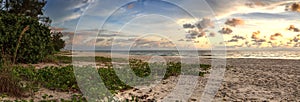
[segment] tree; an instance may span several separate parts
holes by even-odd
[[[13,57],[16,50],[18,47],[17,53],[16,62],[21,63],[36,63],[42,60],[48,55],[50,55],[54,53],[54,49],[51,39],[52,41],[50,30],[47,26],[41,25],[37,19],[30,18],[23,16],[18,16],[14,14],[6,13],[1,13],[0,16],[0,46],[2,54],[2,56],[5,55],[11,59],[11,60],[15,59]],[[19,42],[18,40],[21,36],[22,31],[27,27],[25,26],[29,26],[29,28],[23,35]]]
[[[7,12],[15,14],[20,15],[28,16],[36,18],[40,15],[43,15],[43,8],[46,4],[47,2],[44,0],[40,1],[42,0],[7,0],[4,2],[5,6],[6,4],[5,9]]]
[[[58,52],[59,51],[61,51],[59,50],[65,47],[65,41],[61,39],[63,36],[64,35],[60,32],[54,32],[51,34],[52,38],[52,42],[54,50]]]
[[[10,59],[12,62],[21,63],[37,63],[42,60],[49,55],[53,55],[54,52],[58,51],[65,46],[63,40],[61,39],[62,35],[61,33],[50,33],[49,27],[52,20],[48,17],[43,16],[42,10],[46,3],[46,1],[36,0],[0,0],[2,5],[3,9],[0,9],[0,53],[1,51],[0,57],[0,61],[4,59],[6,60]],[[28,26],[29,29],[23,30]]]
[[[43,16],[43,8],[46,4],[47,2],[44,0],[4,0],[0,0],[0,7],[2,7],[1,10],[4,11],[11,13],[11,14],[22,15],[30,17],[37,19],[38,19],[44,24],[48,26],[50,26],[51,22],[50,18],[48,17]],[[3,5],[5,6],[2,6]]]

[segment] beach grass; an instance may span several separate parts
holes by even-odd
[[[81,93],[79,87],[78,87],[76,78],[80,78],[80,76],[75,76],[73,66],[69,65],[70,66],[56,67],[51,66],[38,69],[33,66],[11,66],[14,75],[22,82],[22,86],[24,89],[28,89],[28,92],[36,92],[40,88],[46,88],[50,90],[65,92],[76,92]],[[125,71],[129,71],[128,68],[98,68],[97,70],[106,87],[113,93],[116,93],[121,90],[125,90],[132,89],[132,87],[128,85],[119,79],[119,76],[116,75],[115,69],[120,69]],[[149,65],[149,63],[140,60],[132,59],[130,61],[130,67],[134,72],[138,76],[143,78],[149,76],[151,72]],[[166,72],[163,78],[166,79],[171,76],[177,76],[181,74],[181,62],[169,62],[166,66]],[[72,63],[72,57],[64,56],[55,56],[56,61],[57,59],[61,63]],[[108,63],[112,60],[110,58],[100,57],[95,57],[96,61]],[[200,66],[202,70],[208,70],[211,66],[202,64]],[[204,73],[200,72],[198,75],[203,76]],[[7,93],[3,93],[10,96],[12,92]],[[77,97],[76,99],[80,99],[85,100],[84,98]],[[78,69],[87,69],[87,66]],[[138,79],[133,81],[139,81]],[[85,74],[89,74],[88,72]],[[47,95],[44,97],[48,97]],[[10,81],[13,82],[15,81]],[[47,102],[49,101],[44,101]]]

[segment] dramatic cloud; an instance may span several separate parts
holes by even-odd
[[[256,39],[258,40],[253,40],[257,43],[262,43],[267,41],[264,39]]]
[[[199,46],[203,43],[201,37],[214,37],[218,34],[233,34],[231,35],[224,35],[224,42],[238,42],[236,43],[229,43],[229,45],[241,46],[258,45],[270,47],[272,46],[266,41],[270,41],[273,43],[279,43],[281,40],[285,45],[287,41],[291,41],[290,46],[298,42],[300,37],[294,37],[294,32],[300,32],[298,25],[294,23],[297,22],[297,18],[300,14],[299,3],[293,3],[298,0],[204,0],[211,6],[212,11],[198,8],[205,8],[203,4],[190,1],[175,0],[175,4],[179,4],[188,11],[194,13],[195,20],[183,15],[175,9],[168,8],[167,4],[162,4],[158,2],[157,7],[164,7],[161,9],[155,7],[157,6],[149,7],[149,10],[144,8],[148,5],[148,1],[138,0],[141,4],[129,4],[120,9],[120,11],[107,22],[108,25],[104,27],[104,29],[113,30],[120,27],[127,22],[130,18],[139,17],[139,19],[135,19],[127,25],[127,27],[121,31],[128,34],[120,34],[117,32],[110,32],[102,34],[99,34],[99,38],[92,38],[90,33],[86,33],[82,31],[78,33],[79,37],[73,38],[74,33],[70,33],[74,30],[77,23],[81,24],[78,30],[89,29],[97,29],[100,25],[106,21],[106,18],[122,5],[126,3],[128,0],[122,1],[117,5],[108,0],[99,2],[98,1],[88,7],[89,9],[85,12],[85,16],[78,23],[78,18],[94,0],[48,0],[47,8],[45,6],[45,14],[53,19],[53,26],[62,27],[58,28],[53,27],[52,30],[59,31],[71,31],[68,34],[64,33],[64,39],[67,39],[69,43],[76,42],[73,44],[80,44],[83,46],[91,44],[96,40],[96,46],[110,46],[107,42],[111,42],[111,38],[117,38],[113,40],[120,46],[127,46],[130,38],[135,38],[134,35],[139,36],[145,33],[163,34],[181,42],[183,47],[185,43],[189,42],[200,43]],[[136,45],[143,47],[168,45],[169,41],[154,40],[148,37],[148,41],[144,40],[138,41]],[[160,17],[149,17],[150,19],[141,20],[148,12],[152,14],[158,13],[169,15],[175,22],[168,22]],[[282,40],[282,35],[278,34],[274,34],[278,32],[286,33],[288,38]],[[214,28],[214,22],[221,24],[221,28]],[[297,11],[295,12],[285,12],[284,9],[287,4],[289,11]],[[255,32],[251,31],[259,30],[265,33]],[[288,28],[291,23],[296,25],[292,25]],[[213,12],[215,15],[209,15]],[[275,24],[279,21],[281,24]],[[237,33],[239,35],[232,36]],[[248,44],[244,43],[248,40]],[[215,46],[218,44],[214,42]],[[234,27],[236,27],[242,28],[240,29]],[[86,44],[81,44],[83,42]]]
[[[224,27],[226,28],[221,28],[223,29],[219,31],[219,33],[224,34],[230,34],[234,31],[232,29],[228,28]]]
[[[198,36],[199,35],[201,34],[199,32],[194,30],[190,30],[188,33],[190,33],[186,35],[186,38],[189,39],[196,39]]]
[[[238,42],[238,39],[232,39],[228,41],[226,42]]]
[[[238,42],[239,40],[243,40],[247,39],[241,36],[236,35],[234,36],[233,36],[231,40],[227,41],[228,42]]]
[[[197,37],[190,34],[188,34],[187,36],[186,34],[186,39],[196,39]]]
[[[236,35],[231,38],[236,39],[245,40],[246,38],[242,36],[240,36]]]
[[[202,32],[197,36],[200,37],[205,37],[206,36],[206,32]]]
[[[184,23],[183,28],[195,28],[195,25],[189,24],[185,24]]]
[[[214,27],[214,23],[211,19],[207,18],[203,18],[203,19],[195,24],[195,25],[199,30],[199,31],[209,27],[213,27],[212,28]]]
[[[194,39],[202,37],[205,37],[206,36],[206,32],[203,31],[199,32],[195,30],[191,30],[187,33],[190,33],[186,35],[186,38],[189,39]]]
[[[88,29],[84,30],[80,30],[75,33],[73,32],[62,32],[62,33],[64,37],[63,37],[66,43],[66,47],[70,50],[72,45],[79,46],[88,47],[92,46],[109,47],[112,45],[112,42],[115,42],[121,45],[124,43],[127,43],[126,40],[119,40],[122,39],[126,39],[136,37],[135,35],[126,34],[114,31],[102,30],[100,30],[100,35],[99,32],[97,29]],[[122,42],[122,43],[119,43],[119,41]],[[115,40],[112,39],[116,38],[115,39]],[[130,40],[133,41],[135,40]]]
[[[211,19],[207,18],[203,18],[203,19],[193,24],[187,23],[188,24],[183,24],[183,28],[184,28],[188,30],[187,35],[184,37],[187,39],[186,42],[190,42],[196,39],[201,37],[205,37],[207,36],[207,32],[210,32],[206,29],[209,28],[214,28],[214,23]],[[216,35],[212,33],[211,32],[210,36],[213,37]],[[199,42],[195,41],[193,42],[197,43]]]
[[[260,33],[261,35],[260,31],[256,31],[258,32],[254,32],[253,31],[252,36],[251,38],[255,40],[260,39]]]
[[[201,31],[209,27],[213,28],[214,27],[214,23],[211,19],[207,18],[203,18],[203,19],[199,21],[194,24],[186,23],[188,24],[183,24],[183,28],[188,28],[192,29],[196,27],[199,31]]]
[[[261,36],[261,32],[259,31],[255,32],[253,32],[252,35],[251,39],[252,37],[253,40],[252,41],[256,43],[254,44],[260,46],[263,44],[261,43],[267,42],[267,40],[260,37]],[[249,43],[248,41],[247,46]]]
[[[300,47],[300,43],[296,43],[293,47]]]
[[[290,41],[293,42],[291,41],[295,42],[298,42],[300,39],[300,34],[298,35],[297,36],[293,38],[294,39]]]
[[[270,36],[270,40],[277,40],[278,38],[282,38],[284,36],[280,33],[276,33]]]
[[[260,0],[261,1],[256,1],[245,3],[245,5],[251,8],[259,7],[264,6],[270,5],[268,3],[264,2],[263,2]]]
[[[232,18],[234,19],[229,19],[224,23],[227,25],[235,27],[235,26],[240,25],[244,25],[245,24],[244,20],[237,18]]]
[[[300,12],[300,3],[294,3],[289,7],[288,11],[289,10],[297,12]]]
[[[290,25],[290,28],[289,26],[288,30],[296,32],[300,32],[300,29],[295,27],[294,25]]]
[[[252,41],[255,42],[251,45],[249,46],[255,45],[257,45],[259,47],[263,45],[263,44],[267,42],[267,40],[265,39],[257,39]],[[246,45],[248,46],[250,45]]]

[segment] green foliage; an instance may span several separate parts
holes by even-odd
[[[99,75],[101,76],[102,80],[104,83],[106,87],[107,88],[113,92],[118,91],[116,90],[121,90],[130,89],[131,87],[127,85],[119,79],[119,78],[116,74],[114,70],[115,69],[109,68],[102,68],[98,70]]]
[[[12,67],[11,64],[6,63],[1,67],[0,72],[0,93],[3,94],[3,93],[7,94],[11,96],[22,97],[24,93],[25,90],[20,86],[19,82],[20,80],[17,75],[14,74],[11,68]]]
[[[68,56],[60,56],[48,55],[50,56],[46,56],[48,57],[44,59],[43,62],[54,63],[52,62],[57,63],[63,63],[68,64],[72,63],[72,57]]]
[[[25,27],[29,25],[29,30],[25,32],[21,39],[19,49],[17,53],[16,62],[23,63],[36,63],[40,61],[48,55],[54,54],[53,53],[54,49],[51,45],[51,37],[50,30],[47,26],[41,25],[37,19],[30,18],[23,16],[19,16],[12,14],[3,12],[1,13],[0,14],[0,50],[2,53],[0,56],[7,55],[8,55],[6,59],[11,59],[12,61],[12,58],[16,49],[17,44],[19,43],[18,40],[22,31]]]
[[[148,63],[146,62],[140,61],[142,60],[131,59],[129,64],[131,69],[132,69],[137,76],[141,77],[145,77],[150,75],[151,71]]]
[[[1,4],[5,5],[5,8],[1,10],[3,10],[10,13],[18,15],[23,15],[37,18],[39,14],[40,15],[43,15],[43,8],[46,4],[46,1],[44,0],[5,0],[5,3],[1,2]]]
[[[200,64],[200,68],[204,70],[209,70],[211,67],[211,65],[204,64]]]
[[[66,67],[59,68],[57,67],[48,67],[41,69],[36,72],[37,74],[37,81],[42,83],[43,86],[49,89],[56,90],[65,91],[74,90],[78,89],[77,82],[73,71],[73,67],[72,66],[68,66]]]
[[[51,34],[52,38],[51,42],[53,43],[51,43],[55,51],[59,52],[61,49],[65,47],[65,41],[61,39],[63,36],[64,35],[60,32],[54,32],[52,33]]]
[[[68,92],[72,91],[79,92],[80,90],[77,84],[78,79],[86,81],[83,86],[90,86],[97,85],[97,83],[90,83],[98,79],[89,75],[93,73],[99,74],[106,87],[110,92],[115,93],[121,90],[125,90],[133,88],[127,84],[129,82],[124,82],[120,80],[120,76],[117,75],[114,68],[102,68],[96,69],[88,66],[86,67],[80,67],[76,70],[81,73],[75,75],[74,72],[73,66],[59,67],[47,67],[40,69],[36,69],[32,66],[24,67],[17,66],[13,67],[13,71],[16,76],[21,80],[27,82],[32,82],[29,84],[34,84],[34,88],[39,87],[44,87],[52,90],[63,91],[68,91]],[[152,70],[150,70],[149,66],[150,64],[146,62],[140,60],[136,60],[132,59],[129,64],[133,70],[136,75],[143,78],[149,76]],[[187,65],[179,63],[169,62],[166,65],[166,72],[163,79],[169,78],[171,76],[176,76],[181,74],[181,66],[188,66],[194,68],[199,65]],[[63,102],[67,102],[76,101],[80,102],[86,100],[81,96],[75,96],[70,100],[60,100]],[[210,65],[204,65],[200,65],[203,71],[199,72],[199,76],[203,76],[210,67]],[[94,91],[98,94],[100,89],[94,88],[93,87],[84,91],[92,92]],[[45,98],[45,102],[51,101],[50,95],[44,95]],[[129,71],[128,68],[118,68],[119,71],[125,71],[123,72]],[[107,61],[110,59],[99,58],[98,60],[103,59],[100,61]],[[59,59],[65,59],[69,60],[69,57],[62,57]],[[150,63],[155,65],[156,63]],[[126,77],[126,75],[125,75],[121,77]],[[134,97],[132,100],[136,100]],[[131,81],[136,81],[135,79]],[[26,85],[29,86],[31,85]]]
[[[74,59],[78,59],[80,61],[87,61],[87,62],[91,61],[91,58],[93,62],[94,61],[98,63],[110,63],[111,61],[111,59],[110,58],[102,57],[97,57],[99,56],[93,57],[79,57],[63,56],[56,55],[54,56],[48,56],[45,60],[44,58],[43,62],[48,62],[63,63],[68,64],[72,63],[73,59],[74,57]]]
[[[52,55],[56,51],[58,51],[65,46],[64,44],[65,42],[61,39],[62,35],[61,33],[50,33],[49,26],[51,22],[50,18],[43,16],[43,8],[47,2],[43,0],[4,0],[6,1],[1,0],[0,11],[0,52],[1,50],[0,58],[0,67],[4,60],[13,60],[13,65],[15,62],[20,63],[37,63],[44,59],[47,56]],[[25,30],[26,26],[30,29]]]
[[[72,66],[68,66],[60,68],[56,67],[46,67],[38,70],[33,67],[20,67],[20,66],[14,68],[15,75],[16,75],[22,79],[24,81],[28,81],[32,82],[36,84],[40,84],[44,87],[49,89],[63,91],[67,91],[75,89],[75,90],[78,89],[76,80],[74,75],[73,68]]]
[[[176,76],[180,75],[181,71],[181,63],[179,62],[176,63],[170,62],[166,64],[168,65],[167,71],[164,78],[165,79],[169,78],[171,76]]]

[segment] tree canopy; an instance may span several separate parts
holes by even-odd
[[[49,28],[51,21],[49,17],[43,16],[43,8],[47,2],[43,0],[0,0],[1,4],[0,15],[0,52],[2,52],[0,55],[0,59],[10,60],[14,60],[18,63],[37,63],[44,59],[46,56],[51,55],[55,52],[58,51],[64,47],[64,41],[61,39],[62,35],[61,33],[51,33]]]
[[[51,22],[50,18],[48,17],[43,16],[43,7],[46,5],[47,1],[43,0],[0,0],[1,4],[0,7],[2,7],[1,10],[12,14],[20,15],[33,18],[38,19],[44,24],[49,26]]]

